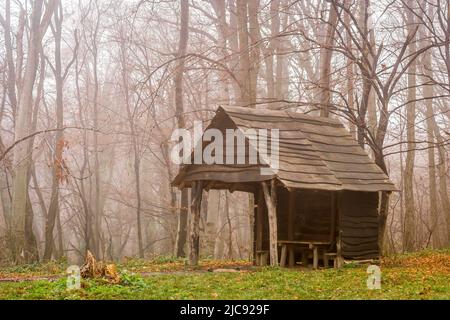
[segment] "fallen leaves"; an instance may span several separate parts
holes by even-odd
[[[227,270],[222,272],[245,271],[252,269],[252,261],[240,260],[230,260],[208,259],[200,260],[199,265],[194,267],[188,266],[183,258],[169,261],[162,261],[159,259],[148,260],[134,259],[127,259],[123,265],[129,270],[133,272],[149,274],[154,273],[171,273],[195,271],[213,271],[219,269],[225,269]]]
[[[64,276],[64,272],[66,268],[66,263],[62,261],[50,261],[45,263],[24,265],[12,266],[4,268],[0,268],[0,282],[17,282],[24,281],[43,280],[47,280],[52,281],[60,277]]]
[[[382,264],[383,267],[400,267],[407,268],[416,272],[422,272],[428,274],[432,274],[437,273],[446,274],[450,275],[450,252],[443,252],[435,251],[433,252],[427,252],[419,254],[413,254],[400,256],[388,257],[383,259]]]

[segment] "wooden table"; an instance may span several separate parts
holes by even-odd
[[[313,252],[313,268],[316,269],[318,268],[319,253],[318,251],[319,247],[329,246],[331,242],[317,241],[306,241],[283,240],[278,241],[278,246],[281,246],[281,251],[280,266],[284,267],[286,264],[287,253],[288,247],[296,246],[305,247]],[[292,248],[290,248],[289,261],[289,265],[293,267],[294,261],[294,257]],[[305,260],[304,256],[302,261],[307,263],[307,256]]]

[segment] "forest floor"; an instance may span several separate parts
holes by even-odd
[[[140,260],[130,259],[117,266],[122,280],[119,284],[111,284],[102,279],[82,279],[81,289],[67,291],[65,270],[67,266],[64,261],[5,268],[0,268],[0,299],[450,299],[450,249],[435,251],[428,250],[410,254],[397,255],[383,259],[381,263],[381,290],[371,290],[367,288],[367,265],[348,265],[340,269],[321,269],[314,271],[303,269],[288,269],[268,267],[256,268],[246,261],[232,261],[202,260],[199,267],[194,269],[186,266],[184,260],[169,258],[160,258],[152,260]],[[235,272],[212,272],[212,270],[233,268]]]

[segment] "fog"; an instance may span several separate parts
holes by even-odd
[[[378,166],[391,177],[399,190],[390,194],[386,212],[379,213],[386,223],[382,250],[385,254],[448,246],[450,242],[449,162],[450,10],[446,3],[433,0],[364,1],[224,0],[130,1],[110,0],[48,1],[4,0],[0,8],[0,264],[7,264],[65,258],[79,264],[89,249],[99,259],[120,261],[128,257],[186,256],[189,250],[190,204],[189,190],[182,191],[170,185],[180,168],[171,157],[173,131],[179,128],[193,129],[194,121],[201,121],[205,129],[219,105],[232,105],[258,109],[288,110],[315,116],[329,117],[340,120]],[[221,259],[253,259],[253,209],[248,193],[212,190],[203,194],[200,222],[200,256]]]

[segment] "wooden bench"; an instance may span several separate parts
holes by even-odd
[[[331,252],[324,252],[323,257],[324,267],[327,268],[329,267],[329,260],[332,259],[333,261],[333,267],[336,268],[337,266],[337,253]]]
[[[298,246],[302,248],[305,252],[302,256],[303,256],[302,260],[303,260],[304,265],[307,265],[307,256],[305,260],[306,253],[306,250],[311,250],[313,254],[313,269],[318,269],[319,253],[319,247],[329,246],[331,242],[317,241],[304,241],[282,240],[278,241],[278,245],[281,246],[281,253],[280,266],[284,267],[286,264],[287,255],[288,247],[290,247],[290,252],[293,252],[292,249],[293,246]],[[294,265],[293,258],[293,253],[290,253],[290,258],[289,265]]]

